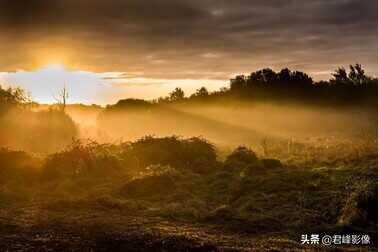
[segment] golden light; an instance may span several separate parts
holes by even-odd
[[[30,54],[33,63],[31,68],[38,69],[46,65],[63,65],[67,67],[71,67],[71,59],[73,58],[72,54],[73,50],[69,49],[68,47],[58,43],[55,41],[46,41],[43,45],[37,44]]]
[[[52,51],[48,50],[42,53],[41,52],[40,59],[36,62],[38,62],[38,66],[51,65],[69,65],[69,53],[63,50],[55,51],[57,50]]]

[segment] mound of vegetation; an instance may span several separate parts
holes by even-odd
[[[121,189],[121,194],[126,197],[137,198],[162,196],[174,193],[178,188],[177,182],[178,174],[175,170],[168,166],[162,167],[159,165],[155,165],[147,168],[147,172],[145,172],[140,176],[132,180],[124,185]]]
[[[227,169],[234,170],[241,172],[254,173],[262,172],[273,169],[283,168],[282,164],[279,160],[271,158],[259,159],[254,151],[244,146],[239,146],[229,155],[227,157],[223,166]]]
[[[149,136],[124,146],[125,150],[124,154],[125,158],[141,169],[145,168],[151,165],[168,165],[177,169],[188,170],[198,173],[208,173],[214,170],[218,165],[217,157],[216,155],[214,146],[204,139],[196,137],[187,139],[180,139],[177,137],[169,137],[157,138]]]
[[[71,145],[67,147],[62,151],[48,156],[42,168],[42,179],[48,181],[60,180],[65,179],[70,179],[105,180],[107,179],[125,175],[126,171],[122,166],[120,161],[116,154],[117,152],[113,145],[101,145],[95,142],[90,142],[86,144],[78,140],[74,140]]]

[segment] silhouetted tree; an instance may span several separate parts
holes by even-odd
[[[332,80],[331,81],[335,84],[339,84],[343,85],[351,83],[350,82],[347,72],[344,67],[340,67],[331,75],[335,78]]]
[[[177,87],[169,94],[170,101],[179,101],[184,99],[185,98],[185,94],[183,90],[181,88]]]
[[[291,73],[292,75],[291,71],[287,68],[284,68],[286,69],[282,69],[278,74],[278,77],[279,81],[287,83],[291,81]]]
[[[361,64],[356,64],[354,65],[350,65],[350,71],[348,75],[348,77],[353,84],[358,85],[360,85],[367,81],[369,79],[365,74],[365,72]]]
[[[0,112],[5,111],[10,108],[13,107],[17,106],[30,102],[30,99],[23,89],[19,88],[13,88],[9,87],[8,89],[3,89],[0,85]]]
[[[196,90],[196,92],[190,97],[205,97],[209,95],[209,94],[208,90],[204,87],[202,87]]]
[[[57,102],[59,109],[64,112],[66,107],[67,102],[69,95],[68,91],[66,87],[66,85],[65,84],[63,88],[58,95],[58,97],[54,97]]]
[[[232,91],[236,90],[240,90],[244,88],[245,86],[246,88],[246,77],[243,75],[239,75],[237,76],[233,79],[230,80],[230,88]]]
[[[277,80],[277,73],[271,69],[269,68],[265,68],[267,69],[263,69],[262,72],[264,78],[264,82],[268,84],[274,84]]]

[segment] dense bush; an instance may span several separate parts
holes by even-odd
[[[178,187],[176,183],[177,178],[178,174],[175,170],[169,167],[152,166],[148,168],[149,172],[140,177],[134,179],[124,185],[121,189],[121,195],[128,197],[148,197],[165,196],[174,192]]]
[[[194,171],[200,173],[206,173],[214,170],[218,164],[215,151],[214,146],[205,140],[200,138],[180,139],[177,137],[154,138],[149,136],[141,139],[126,146],[125,147],[125,158],[131,162],[133,162],[141,169],[155,164],[168,165],[180,169],[185,169]]]
[[[110,151],[111,146],[105,145],[100,145],[94,142],[85,144],[80,141],[76,140],[63,151],[53,154],[47,157],[42,170],[42,179],[46,181],[66,179],[66,178],[73,179],[98,179],[105,180],[117,176],[121,176],[125,174],[125,170],[121,166],[120,160]]]
[[[244,146],[239,146],[229,155],[227,157],[225,161],[225,167],[230,168],[243,168],[250,165],[257,165],[259,162],[257,155],[250,149]]]

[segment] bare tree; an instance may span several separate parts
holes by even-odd
[[[63,89],[59,92],[58,97],[54,97],[54,98],[57,102],[57,104],[59,107],[61,111],[65,111],[66,106],[69,95],[66,85],[65,83]]]

